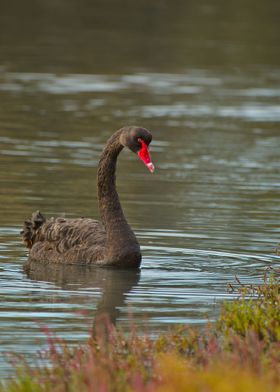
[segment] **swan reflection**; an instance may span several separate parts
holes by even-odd
[[[124,306],[126,297],[134,286],[138,284],[140,277],[140,270],[120,270],[105,268],[101,268],[89,266],[67,265],[51,264],[51,265],[30,261],[24,265],[25,274],[32,280],[50,282],[54,284],[63,290],[72,290],[91,289],[93,288],[100,289],[102,294],[100,299],[96,305],[95,320],[101,315],[107,314],[110,321],[115,325],[121,312],[121,308]]]

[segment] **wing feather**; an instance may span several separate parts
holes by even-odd
[[[88,218],[69,219],[61,218],[52,218],[45,221],[32,232],[32,239],[30,253],[31,259],[61,263],[91,263],[102,259],[105,250],[106,234],[103,225],[98,221]]]

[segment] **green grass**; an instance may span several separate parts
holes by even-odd
[[[216,323],[207,327],[203,331],[183,326],[174,329],[156,339],[146,336],[140,336],[134,328],[128,336],[116,329],[104,318],[97,325],[95,336],[91,337],[85,344],[73,348],[53,336],[46,330],[49,342],[48,354],[49,366],[42,362],[30,367],[21,359],[17,365],[17,376],[0,389],[1,392],[94,392],[127,392],[137,391],[152,392],[187,391],[216,392],[247,392],[280,391],[280,275],[275,273],[269,278],[265,277],[262,285],[243,285],[237,281],[236,287],[229,288],[239,294],[237,299],[223,304],[220,316]]]
[[[226,334],[232,331],[242,336],[246,336],[248,330],[257,334],[260,339],[268,344],[275,342],[280,341],[280,304],[279,281],[279,276],[272,274],[269,278],[265,275],[263,284],[259,285],[242,285],[239,281],[236,287],[230,286],[231,290],[238,292],[240,296],[239,300],[229,303],[224,303],[218,323],[221,330]]]

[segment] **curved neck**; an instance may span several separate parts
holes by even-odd
[[[121,246],[129,241],[137,242],[136,238],[125,218],[120,202],[116,188],[116,169],[117,157],[124,147],[120,142],[121,129],[120,131],[115,132],[108,141],[103,151],[99,162],[97,179],[99,207],[100,211],[101,219],[106,231],[108,243],[110,247],[116,246],[116,242]]]

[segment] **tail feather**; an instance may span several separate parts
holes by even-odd
[[[23,241],[27,248],[32,248],[33,245],[36,240],[36,235],[39,228],[43,225],[46,220],[44,216],[39,212],[41,211],[37,211],[32,214],[31,219],[26,220],[24,223],[23,230],[19,233],[22,235]]]

